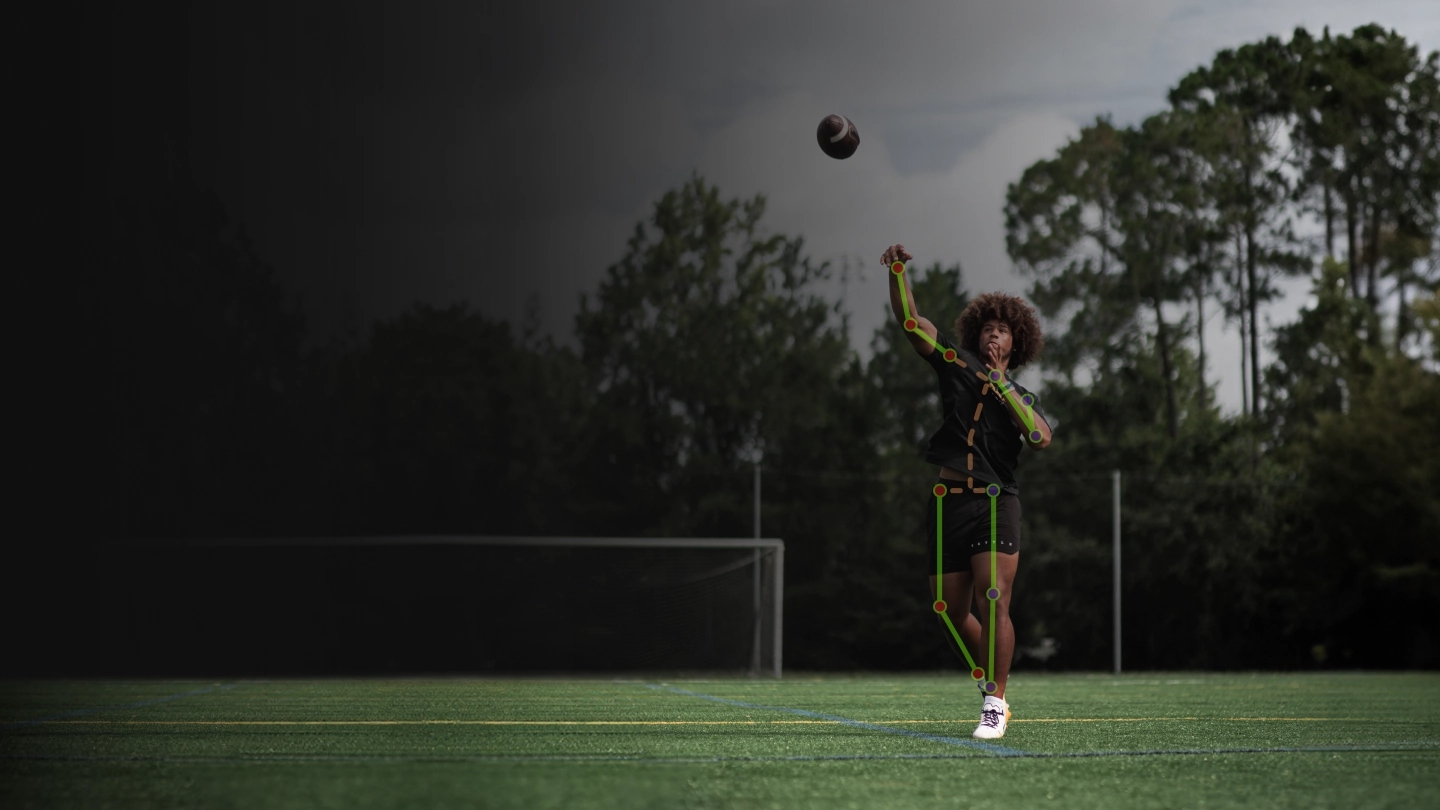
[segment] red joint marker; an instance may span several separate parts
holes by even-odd
[[[945,601],[941,600],[936,600],[933,605],[933,608],[936,613],[943,613],[947,610],[947,605]]]
[[[936,484],[933,489],[934,494],[938,497],[943,497],[946,493],[946,487],[941,484]]]
[[[977,667],[971,671],[971,675],[974,680],[979,681],[984,680],[985,674],[983,669]]]
[[[947,349],[944,353],[943,358],[948,362],[953,362],[957,356],[955,351],[952,349]]]
[[[894,274],[899,275],[903,273],[905,268],[904,263],[898,260],[891,264],[891,270]]]
[[[916,319],[907,319],[904,323],[904,328],[908,331],[915,331],[918,325]]]

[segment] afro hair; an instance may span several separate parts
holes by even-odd
[[[999,320],[1007,324],[1012,335],[1013,344],[1009,364],[1010,370],[1017,370],[1038,357],[1043,349],[1043,338],[1040,326],[1033,307],[1021,298],[1003,293],[986,293],[971,300],[955,322],[955,330],[961,347],[975,354],[980,355],[979,341],[983,325],[990,320]]]

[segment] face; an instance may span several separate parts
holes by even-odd
[[[1013,337],[1007,323],[997,319],[992,319],[985,322],[980,333],[979,344],[982,356],[988,355],[991,347],[995,347],[995,354],[1002,361],[1008,361],[1013,347]]]

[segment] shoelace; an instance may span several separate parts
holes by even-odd
[[[998,728],[1001,717],[1001,712],[993,709],[986,709],[982,711],[982,720],[981,725],[993,728]]]

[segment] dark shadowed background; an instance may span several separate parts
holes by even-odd
[[[879,253],[898,240],[913,250],[917,299],[936,323],[950,324],[973,292],[1025,292],[1043,308],[1053,351],[1027,378],[1059,421],[1054,448],[1022,460],[1027,553],[1015,609],[1022,667],[1096,668],[1109,664],[1109,472],[1126,475],[1126,662],[1137,667],[1435,666],[1440,660],[1440,488],[1435,286],[1440,110],[1431,88],[1440,26],[1428,3],[1087,3],[375,4],[171,2],[86,7],[103,70],[74,96],[90,115],[81,231],[89,253],[68,285],[78,350],[64,369],[63,429],[40,465],[47,521],[15,544],[25,572],[4,603],[16,629],[9,671],[52,674],[474,671],[558,666],[485,655],[483,586],[445,553],[333,556],[269,545],[237,559],[184,544],[199,538],[457,534],[749,536],[754,463],[763,468],[764,535],[786,539],[788,665],[815,668],[927,668],[951,665],[926,608],[918,527],[929,475],[918,451],[938,422],[929,372],[886,320]],[[838,163],[815,148],[814,124],[831,111],[849,115],[863,134],[859,153]],[[550,649],[567,628],[553,618],[529,649]],[[624,668],[597,658],[564,667]]]

